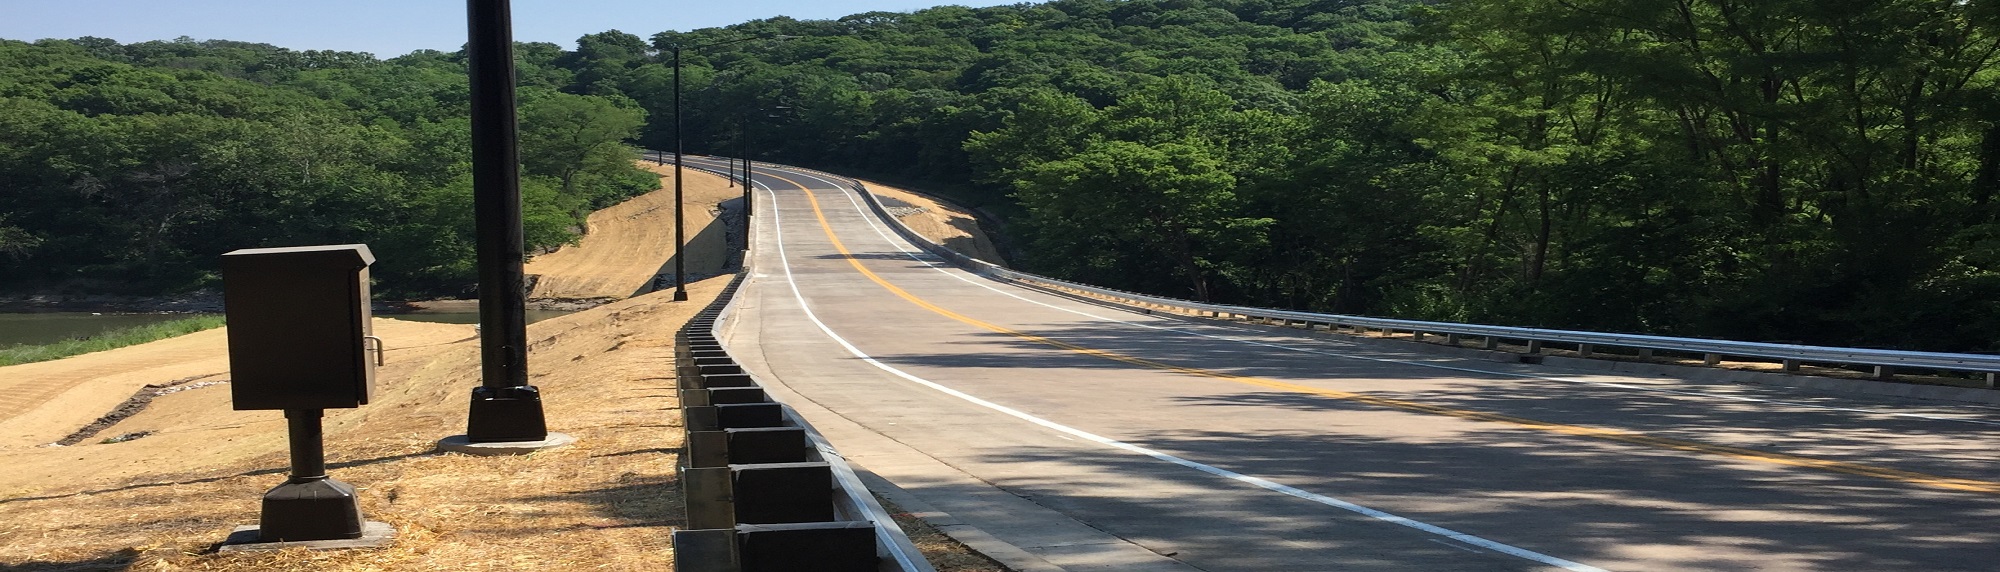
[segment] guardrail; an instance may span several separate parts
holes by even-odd
[[[832,572],[935,572],[832,445],[791,408],[770,398],[760,380],[740,366],[721,343],[717,330],[735,305],[734,293],[747,274],[740,272],[717,300],[687,323],[676,336],[676,376],[681,398],[685,442],[679,470],[689,525],[672,533],[677,572],[786,572],[804,570]]]
[[[1529,355],[1541,354],[1546,343],[1575,345],[1580,356],[1589,357],[1606,347],[1637,349],[1637,358],[1651,358],[1659,351],[1699,354],[1706,365],[1715,366],[1724,358],[1758,358],[1780,362],[1786,372],[1797,372],[1803,364],[1872,367],[1874,378],[1891,379],[1899,368],[1984,374],[1986,388],[1995,388],[2000,378],[2000,356],[1990,355],[1834,347],[1736,341],[1422,321],[1293,311],[1204,303],[1116,290],[1025,273],[978,260],[935,243],[908,228],[855,178],[826,174],[851,184],[873,211],[895,231],[920,248],[975,273],[1002,280],[1139,307],[1154,306],[1214,317],[1230,317],[1314,328],[1376,330],[1386,333],[1408,332],[1420,340],[1426,335],[1439,335],[1455,346],[1465,337],[1481,338],[1485,349],[1496,349],[1502,341],[1521,341]]]

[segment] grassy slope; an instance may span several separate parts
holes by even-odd
[[[204,315],[109,331],[80,340],[67,340],[50,344],[13,346],[0,349],[0,366],[39,362],[136,345],[224,326],[224,317],[219,315]]]

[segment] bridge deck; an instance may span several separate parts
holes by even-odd
[[[955,518],[1053,564],[1076,570],[1718,570],[1989,569],[2000,557],[2000,532],[1987,525],[2000,509],[2000,453],[1980,439],[2000,425],[1996,410],[1645,378],[1569,374],[1550,369],[1446,358],[1319,334],[1134,313],[993,282],[944,266],[896,237],[852,193],[810,173],[774,169],[761,174],[753,274],[726,337],[748,367],[780,383],[850,458]]]

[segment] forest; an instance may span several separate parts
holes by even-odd
[[[1937,351],[2000,351],[2000,1],[1976,0],[1817,2],[1798,0],[1062,0],[985,8],[946,7],[822,20],[771,19],[646,37],[615,30],[580,37],[575,51],[544,43],[520,46],[524,131],[589,122],[592,132],[656,149],[672,145],[672,49],[681,48],[688,151],[748,156],[888,179],[934,190],[1003,218],[1020,268],[1111,287],[1238,304],[1436,320]],[[82,39],[0,47],[0,187],[32,199],[0,208],[0,286],[154,277],[150,287],[198,286],[213,249],[254,237],[301,241],[364,240],[411,255],[393,274],[409,291],[459,289],[467,277],[463,187],[462,54],[418,53],[389,59],[208,41],[120,45]],[[643,187],[608,165],[627,158],[611,144],[575,153],[534,153],[531,242],[566,241],[578,213]]]
[[[378,291],[389,297],[454,296],[475,291],[468,85],[462,54],[419,52],[383,61],[368,54],[293,50],[255,43],[184,40],[123,45],[101,38],[24,42],[0,40],[0,262],[0,291],[147,294],[218,287],[219,254],[241,248],[360,242],[369,244],[380,260],[372,269]],[[520,106],[525,231],[529,248],[546,249],[574,241],[588,212],[659,187],[658,178],[634,166],[637,154],[629,144],[645,121],[645,111],[628,98],[566,93],[566,75],[541,69],[550,61],[523,64]],[[543,44],[523,54],[559,54],[554,44]]]

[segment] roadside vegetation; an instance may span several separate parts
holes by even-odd
[[[0,207],[0,290],[97,290],[131,295],[217,286],[219,255],[233,249],[335,243],[368,243],[380,261],[371,268],[379,292],[396,298],[460,294],[474,283],[467,79],[462,54],[419,52],[384,61],[361,53],[302,51],[232,41],[156,41],[125,45],[98,37],[25,43],[0,39],[0,185],[8,197]],[[520,107],[526,242],[531,249],[549,248],[574,241],[588,212],[658,187],[658,178],[633,166],[638,155],[626,144],[644,122],[644,111],[628,98],[562,93],[568,75],[546,61],[557,52],[524,50]]]
[[[0,347],[0,366],[13,365],[54,360],[77,355],[108,350],[151,342],[220,327],[225,324],[224,317],[219,315],[200,315],[191,317],[113,330],[84,338],[60,341],[55,343]]]
[[[975,9],[955,6],[812,21],[777,18],[645,37],[615,30],[580,37],[576,50],[523,43],[520,56],[531,243],[560,244],[583,211],[630,191],[621,172],[568,167],[616,163],[609,154],[551,152],[573,142],[631,139],[661,149],[673,134],[670,47],[769,37],[685,52],[685,126],[690,151],[757,157],[903,181],[1006,217],[1024,269],[1124,289],[1237,304],[1439,320],[1927,350],[2000,351],[2000,135],[2000,4],[1985,2],[1438,0],[1062,0]],[[224,42],[113,43],[91,38],[0,46],[0,183],[31,192],[0,215],[0,281],[139,276],[160,287],[204,282],[215,253],[253,241],[367,241],[378,250],[385,289],[447,291],[469,284],[461,54],[422,52],[389,59]]]

